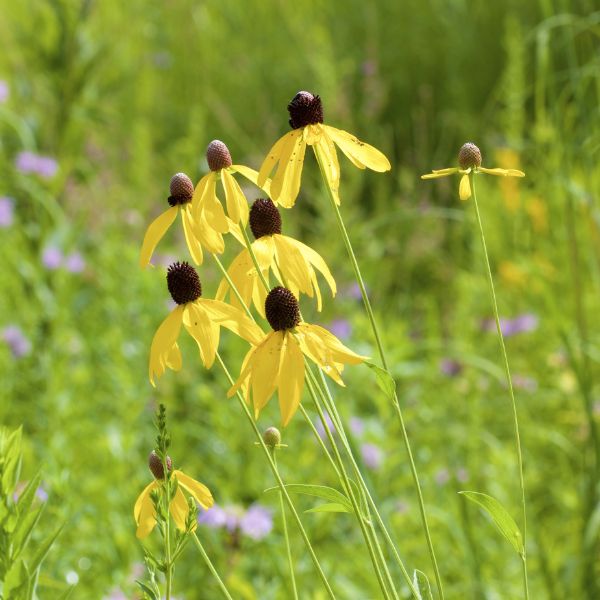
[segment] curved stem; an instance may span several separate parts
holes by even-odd
[[[324,167],[317,152],[315,154],[328,195],[331,204],[355,274],[356,280],[360,288],[365,308],[377,346],[382,365],[387,371],[388,365],[379,332],[358,263],[338,206],[334,196],[327,182]],[[407,453],[412,476],[417,496],[421,520],[440,597],[443,600],[444,596],[443,587],[430,532],[421,488],[418,475],[399,402],[396,391],[394,391],[393,404],[400,423],[402,437]]]
[[[241,393],[237,391],[236,396],[254,432],[258,442],[267,458],[270,467],[299,530],[309,553],[314,566],[330,598],[335,600],[335,596],[316,555],[293,502],[277,469],[271,457],[269,450],[266,445],[251,413]],[[217,352],[216,357],[230,384],[233,385],[234,381],[219,353]]]
[[[229,275],[227,271],[220,260],[216,254],[212,254],[213,257],[217,265],[233,292],[237,299],[240,303],[246,313],[253,321],[255,320],[251,312],[241,296],[237,287],[232,280]]]
[[[192,537],[205,562],[207,566],[211,572],[223,594],[228,600],[233,600],[233,599],[219,575],[217,571],[201,543],[195,532],[192,532]]]
[[[288,532],[284,501],[281,491],[278,492],[280,507],[287,556],[290,572],[290,576],[294,600],[298,600],[298,595],[295,577],[294,565],[291,550]],[[275,448],[272,448],[271,453],[274,465],[277,469],[277,463],[276,459]]]
[[[523,547],[522,561],[525,598],[529,599],[526,551],[527,525],[526,506],[523,463],[519,429],[517,408],[506,348],[501,328],[494,283],[485,238],[482,222],[477,200],[473,172],[469,176],[476,215],[483,251],[497,333],[503,359],[503,364],[506,376],[512,408],[516,451],[518,459],[518,466],[522,505]]]

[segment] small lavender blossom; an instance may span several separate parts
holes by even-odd
[[[504,337],[510,337],[521,333],[525,333],[533,331],[537,329],[539,322],[539,318],[535,315],[530,313],[526,313],[513,318],[515,319],[504,318],[500,318],[500,328]],[[483,331],[496,332],[496,325],[494,319],[485,319],[482,324]]]
[[[0,80],[0,103],[3,103],[7,101],[10,95],[10,92],[9,87],[7,82],[3,80]]]
[[[456,470],[456,478],[458,482],[463,483],[467,482],[469,479],[469,473],[467,469],[463,467],[461,467]]]
[[[58,269],[61,265],[63,261],[63,253],[58,247],[54,246],[49,246],[44,249],[42,255],[42,263],[46,268],[50,270],[54,270]]]
[[[447,358],[443,358],[440,362],[439,366],[440,372],[449,377],[454,377],[458,375],[462,372],[462,367],[461,363],[453,359]]]
[[[371,443],[366,443],[361,445],[361,455],[366,467],[372,470],[377,470],[380,468],[383,461],[383,453],[381,449],[376,445]]]
[[[450,474],[448,470],[449,469],[443,468],[437,471],[435,475],[435,480],[438,485],[441,486],[445,485],[449,480],[450,478]]]
[[[262,539],[270,533],[273,527],[273,520],[271,511],[267,508],[258,504],[252,504],[240,520],[239,525],[240,530],[247,536],[257,541]]]
[[[67,270],[72,273],[81,273],[85,268],[85,261],[82,255],[77,250],[67,256],[64,263]]]
[[[353,283],[348,287],[345,295],[356,300],[362,300],[362,294],[361,289],[358,283]]]
[[[26,174],[33,173],[45,178],[50,178],[54,176],[58,170],[58,163],[52,158],[47,156],[39,155],[29,151],[23,151],[18,154],[15,161],[15,165],[18,170]]]
[[[534,392],[537,391],[538,385],[537,380],[531,377],[526,376],[518,374],[512,376],[512,381],[515,388],[530,392]]]
[[[209,509],[201,512],[198,517],[198,523],[211,528],[219,528],[225,525],[227,517],[224,509],[216,504],[215,504]]]
[[[0,197],[0,227],[5,228],[9,227],[13,224],[14,216],[14,200],[9,197]]]
[[[340,339],[347,340],[350,336],[352,331],[352,327],[350,323],[347,319],[335,319],[329,324],[328,328],[334,335]]]
[[[349,426],[351,431],[354,436],[359,437],[364,433],[364,422],[360,417],[352,416],[349,421]]]
[[[45,503],[48,499],[48,494],[46,490],[41,486],[38,486],[37,490],[36,488],[35,496],[39,501]]]
[[[315,426],[320,437],[324,441],[328,439],[328,437],[322,422],[319,417],[315,422]],[[332,435],[335,435],[336,428],[329,414],[326,411],[324,414],[326,423],[329,430]]]
[[[20,328],[14,324],[9,326],[5,327],[2,333],[2,338],[10,348],[14,358],[20,358],[29,354],[31,350],[31,343],[24,335]]]

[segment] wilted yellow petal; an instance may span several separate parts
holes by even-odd
[[[326,182],[334,197],[336,204],[340,205],[339,192],[339,187],[340,173],[339,164],[335,147],[327,136],[323,136],[317,144],[313,145],[313,149],[319,161],[323,168]]]
[[[248,203],[238,183],[226,169],[221,171],[221,180],[224,188],[227,208],[229,216],[233,222],[245,225],[248,220],[249,210]]]
[[[148,228],[145,234],[141,249],[139,263],[142,268],[145,268],[149,263],[152,255],[158,243],[177,216],[178,205],[170,208],[155,219]]]
[[[264,160],[261,166],[256,183],[262,189],[269,175],[281,158],[281,153],[289,137],[292,132],[289,132],[280,138],[273,146]]]
[[[250,168],[243,165],[231,165],[230,170],[240,173],[242,175],[258,187],[265,191],[268,196],[270,196],[270,189],[271,181],[268,177],[262,185],[258,185],[258,177],[259,173],[253,169]]]
[[[305,369],[304,358],[300,348],[293,334],[287,332],[284,336],[283,346],[281,352],[281,363],[279,369],[278,393],[280,410],[282,419],[282,424],[285,428],[297,410],[300,403],[304,384]]]
[[[194,225],[189,206],[183,207],[181,212],[184,231],[186,242],[191,255],[194,262],[199,265],[203,263],[203,254],[202,247],[199,240],[196,237],[194,230]]]
[[[317,269],[323,276],[329,285],[333,296],[336,294],[336,283],[330,271],[323,258],[318,253],[308,246],[297,240],[288,237],[287,239],[290,243],[297,247],[307,261]]]
[[[178,487],[174,498],[171,502],[169,508],[174,520],[176,527],[181,530],[186,530],[186,521],[189,510],[188,504],[181,487]]]
[[[255,418],[257,418],[260,412],[268,402],[276,388],[279,380],[279,376],[280,358],[282,349],[284,334],[278,331],[269,336],[261,345],[257,347],[254,357],[251,374],[252,400],[255,412]]]
[[[158,481],[153,481],[147,486],[138,497],[134,506],[134,518],[137,526],[136,537],[139,539],[145,538],[152,530],[156,524],[156,512],[154,508],[154,504],[151,497],[151,492],[159,486]]]
[[[286,139],[281,149],[280,160],[271,185],[271,197],[274,202],[279,203],[288,208],[294,205],[299,188],[299,183],[306,145],[302,138],[302,130],[294,130],[287,134]]]
[[[459,196],[461,200],[468,200],[471,196],[471,190],[469,178],[469,174],[464,174],[461,178],[459,186]]]
[[[240,370],[240,375],[232,387],[228,390],[227,395],[228,399],[232,396],[241,389],[246,402],[248,405],[248,391],[247,382],[250,377],[255,355],[258,347],[252,347],[247,353],[243,360],[241,369]],[[262,343],[265,343],[272,335],[273,332],[266,336]]]
[[[214,500],[210,491],[205,485],[197,481],[179,470],[175,470],[174,473],[176,476],[180,486],[194,497],[197,501],[204,509],[208,509],[214,504]]]
[[[480,172],[496,176],[503,176],[524,177],[525,173],[519,170],[513,169],[489,168],[479,167],[477,170]]]
[[[384,172],[391,169],[390,162],[384,154],[372,146],[361,141],[357,138],[349,133],[330,126],[323,126],[325,132],[338,146],[346,156],[351,157],[371,169],[378,172]]]
[[[153,386],[155,386],[154,377],[159,377],[163,375],[173,357],[173,348],[178,338],[182,322],[184,305],[178,305],[167,317],[159,327],[154,336],[151,346],[149,364],[149,379]]]
[[[259,326],[253,321],[241,310],[220,301],[201,298],[195,302],[214,324],[226,327],[253,345],[259,345],[264,338],[264,334]]]
[[[222,233],[227,233],[229,226],[223,207],[216,194],[216,190],[217,176],[216,172],[211,172],[203,177],[194,191],[194,195],[192,201],[192,213],[195,220],[200,224],[202,220],[207,223],[215,232]]]
[[[302,293],[312,296],[312,284],[309,270],[309,266],[303,254],[297,246],[293,243],[292,239],[286,236],[275,234],[273,238],[276,251],[276,260],[281,274],[285,282],[299,288]]]
[[[183,322],[188,332],[197,343],[200,353],[201,360],[206,368],[210,369],[213,365],[217,350],[219,341],[219,325],[213,322],[210,315],[204,309],[202,298],[186,305],[186,312],[184,316]]]

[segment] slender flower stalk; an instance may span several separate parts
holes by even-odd
[[[485,262],[490,293],[498,337],[503,359],[503,364],[506,376],[512,408],[516,451],[518,460],[518,466],[522,508],[522,523],[523,551],[522,556],[523,580],[525,599],[529,598],[526,543],[527,537],[527,523],[524,473],[517,408],[506,348],[501,327],[494,284],[481,217],[478,205],[473,173],[469,174],[473,200],[482,246]]]
[[[317,572],[329,597],[333,600],[335,600],[335,595],[322,568],[306,532],[293,502],[288,492],[268,449],[256,424],[254,418],[242,395],[238,390],[235,395],[254,432],[258,442],[262,449],[267,459],[274,476],[299,530]],[[228,370],[219,353],[217,351],[216,358],[230,384],[234,385],[234,380]]]
[[[211,572],[224,596],[226,598],[229,600],[233,600],[233,599],[224,583],[218,573],[195,532],[192,533],[192,538],[207,566]]]
[[[317,153],[317,159],[329,198],[335,214],[339,229],[344,240],[362,296],[366,312],[370,322],[382,365],[387,370],[388,366],[379,332],[357,260],[340,212],[336,196],[329,186],[325,167]],[[427,515],[417,471],[397,394],[394,389],[393,404],[400,423],[402,436],[406,449],[418,501],[422,524],[441,600],[444,599],[443,587],[427,519]]]

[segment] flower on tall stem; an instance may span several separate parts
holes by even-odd
[[[178,529],[185,531],[188,512],[188,503],[186,496],[194,498],[202,508],[208,509],[215,503],[210,490],[203,484],[190,477],[180,470],[172,470],[172,464],[171,457],[166,457],[167,468],[170,472],[170,481],[176,481],[177,490],[169,505],[169,510]],[[136,536],[141,539],[147,537],[155,527],[157,519],[155,503],[152,497],[152,492],[161,489],[165,481],[164,465],[156,453],[153,450],[149,457],[148,464],[151,471],[155,478],[151,483],[147,485],[138,497],[134,506],[134,517],[137,527]]]
[[[271,185],[271,199],[287,208],[293,206],[299,192],[306,145],[311,146],[323,166],[328,184],[338,204],[339,200],[338,193],[340,174],[336,145],[356,167],[362,169],[369,168],[378,172],[390,171],[391,166],[385,155],[375,148],[359,140],[351,133],[323,124],[323,109],[320,97],[305,91],[299,91],[287,106],[290,116],[289,123],[293,130],[277,141],[270,150],[261,167],[258,178],[258,185],[262,186],[271,172],[277,166]]]
[[[211,227],[203,213],[192,216],[192,201],[194,190],[193,183],[185,173],[177,173],[170,180],[170,194],[168,201],[170,208],[157,217],[149,226],[144,237],[140,254],[140,266],[143,268],[147,267],[157,245],[176,218],[178,213],[181,213],[183,226],[186,242],[192,258],[196,264],[203,264],[203,246],[211,253],[222,253],[224,249],[224,240],[221,232]]]
[[[477,174],[482,173],[497,176],[522,177],[526,176],[522,171],[515,169],[489,168],[482,167],[482,157],[480,149],[474,144],[469,142],[464,144],[459,151],[458,159],[459,167],[446,168],[438,170],[434,170],[430,173],[421,176],[422,179],[431,179],[443,177],[459,173],[462,175],[459,186],[459,196],[461,200],[468,200],[471,196],[471,188],[469,177],[470,173]]]
[[[315,269],[321,273],[329,285],[334,297],[336,292],[336,282],[322,257],[308,246],[290,237],[281,234],[281,217],[278,209],[270,199],[257,199],[252,206],[249,217],[250,227],[255,239],[251,246],[264,278],[268,281],[270,270],[274,273],[276,279],[287,287],[297,298],[300,293],[317,298],[317,310],[321,310],[322,304],[321,293]],[[264,308],[267,292],[257,273],[249,250],[245,247],[233,261],[227,272],[247,307],[252,300],[260,314],[264,317]],[[239,301],[226,279],[222,279],[215,298],[223,300],[229,291],[231,304],[238,306]]]
[[[269,293],[265,302],[266,317],[273,331],[268,334],[248,352],[244,359],[239,377],[228,393],[229,398],[241,388],[248,403],[251,395],[256,419],[277,388],[283,426],[287,425],[298,408],[303,390],[305,374],[305,357],[309,358],[337,383],[344,386],[341,376],[345,364],[359,364],[367,358],[357,355],[345,346],[332,334],[324,328],[301,321],[298,299],[285,287],[275,287]]]
[[[211,368],[218,348],[221,326],[226,327],[253,345],[258,344],[263,336],[262,330],[240,310],[221,301],[201,298],[202,287],[196,270],[186,262],[176,262],[169,267],[167,275],[168,290],[177,305],[159,327],[154,336],[151,347],[149,365],[149,381],[155,386],[154,377],[162,377],[167,367],[178,372],[183,362],[177,342],[182,324],[197,343],[201,360],[206,368]]]
[[[211,172],[204,176],[196,186],[193,196],[193,214],[197,216],[203,214],[211,227],[222,233],[229,231],[230,225],[216,191],[217,181],[220,180],[223,188],[227,210],[227,214],[233,223],[245,225],[248,220],[249,209],[247,201],[239,185],[233,176],[234,173],[239,173],[256,185],[259,174],[251,168],[241,165],[234,165],[228,148],[221,140],[213,140],[207,147],[206,156],[207,162]],[[270,182],[265,179],[259,187],[263,188],[268,194]]]

